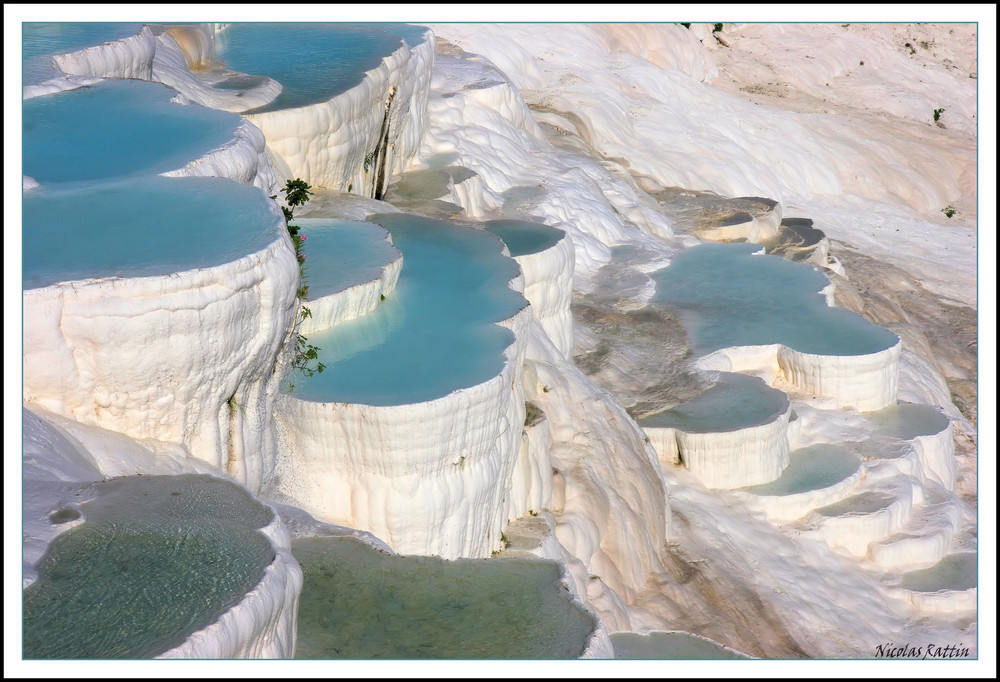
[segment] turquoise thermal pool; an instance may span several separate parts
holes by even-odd
[[[296,219],[295,224],[301,228],[299,234],[307,238],[301,247],[306,255],[305,273],[309,287],[309,298],[314,299],[341,291],[351,286],[370,281],[379,277],[384,266],[394,260],[399,254],[386,239],[384,229],[372,223],[326,219]]]
[[[907,440],[923,436],[935,435],[943,431],[948,427],[949,419],[931,405],[904,403],[886,408],[878,411],[865,414],[866,419],[875,426],[878,434],[889,437]]]
[[[840,356],[866,355],[886,350],[898,342],[896,335],[847,310],[828,306],[819,291],[829,284],[826,276],[811,267],[772,256],[752,254],[761,250],[760,245],[737,243],[733,244],[702,244],[678,253],[671,265],[651,275],[657,286],[654,302],[674,306],[680,309],[696,350],[703,354],[730,347],[782,344],[803,353]]]
[[[92,484],[98,497],[81,505],[86,522],[56,537],[39,563],[39,579],[24,591],[24,627],[23,656],[27,658],[151,658],[181,644],[189,635],[213,623],[257,585],[276,554],[267,539],[258,530],[272,521],[273,513],[233,483],[203,475],[122,477]]]
[[[176,170],[233,139],[235,129],[243,122],[239,115],[194,105],[183,105],[170,102],[177,92],[160,84],[129,80],[106,80],[91,86],[23,101],[23,173],[43,184],[56,182],[85,181],[139,174],[154,174]]]
[[[129,37],[138,33],[142,29],[143,23],[111,22],[26,22],[22,25],[22,69],[23,85],[37,84],[61,75],[52,62],[52,55],[69,53],[111,41]]]
[[[396,248],[403,252],[404,262],[395,292],[373,312],[359,319],[308,335],[308,342],[320,348],[319,361],[327,365],[325,371],[312,376],[296,375],[294,394],[297,398],[317,402],[345,402],[375,405],[397,405],[428,401],[486,381],[499,374],[505,362],[504,351],[514,340],[513,332],[494,323],[509,318],[526,305],[525,299],[507,286],[520,270],[515,262],[501,254],[501,241],[487,233],[432,219],[402,214],[379,214],[369,219],[388,228]],[[309,249],[309,258],[323,258]]]
[[[86,186],[38,187],[23,196],[23,288],[38,288],[65,281],[107,277],[139,277],[161,275],[224,264],[261,250],[279,238],[284,227],[275,207],[262,190],[219,178],[170,178],[150,176]]]
[[[555,246],[566,234],[561,230],[537,223],[515,220],[493,220],[485,223],[488,230],[499,237],[505,242],[512,257],[537,253]]]
[[[596,621],[572,600],[561,582],[560,569],[556,562],[507,558],[444,560],[434,557],[388,555],[354,538],[312,538],[292,541],[292,553],[303,569],[304,585],[299,608],[296,658],[401,659],[567,659],[581,656]]]
[[[862,460],[847,449],[839,446],[827,444],[818,444],[796,450],[791,452],[789,465],[776,480],[765,484],[744,488],[746,492],[761,496],[775,496],[792,495],[833,486],[856,472],[860,466]]]
[[[933,566],[925,569],[912,571],[904,574],[899,585],[905,589],[920,592],[935,592],[948,590],[961,591],[968,590],[978,586],[978,553],[972,552],[951,554],[946,556]]]
[[[710,640],[687,633],[677,632],[653,632],[646,634],[621,632],[611,634],[616,659],[655,660],[718,660],[747,659],[747,656],[726,648]]]
[[[265,75],[282,84],[283,90],[275,100],[248,113],[260,113],[305,106],[326,101],[359,84],[367,71],[377,67],[382,60],[400,47],[404,38],[411,46],[420,41],[425,29],[404,24],[350,23],[235,23],[217,35],[217,57],[223,61],[227,69],[253,75]]]
[[[673,428],[689,433],[729,432],[774,421],[788,409],[789,403],[786,395],[782,392],[772,388],[759,378],[735,373],[720,373],[718,383],[699,396],[674,408],[642,418],[638,422],[642,427]]]

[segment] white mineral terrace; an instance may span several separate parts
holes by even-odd
[[[86,502],[113,477],[209,475],[277,513],[258,529],[269,561],[255,584],[210,624],[158,655],[162,658],[289,658],[295,655],[304,574],[291,552],[293,539],[347,534],[395,552],[453,559],[516,556],[559,561],[560,588],[597,619],[582,657],[614,658],[616,634],[646,633],[642,647],[686,647],[769,658],[870,658],[884,642],[952,642],[978,655],[979,518],[975,373],[938,354],[944,334],[966,340],[977,302],[977,38],[974,24],[690,24],[444,24],[387,50],[344,91],[314,103],[275,109],[289,90],[281,78],[225,65],[226,24],[146,25],[130,36],[53,57],[52,78],[23,84],[23,107],[110,79],[155,81],[174,89],[178,106],[246,112],[226,142],[139,177],[48,181],[42,173],[23,168],[22,395],[22,589],[48,579],[40,565],[56,538],[87,525]],[[656,377],[585,374],[583,349],[597,354],[600,326],[655,317],[656,273],[680,263],[698,239],[768,241],[778,236],[783,214],[809,217],[829,238],[811,261],[841,276],[875,331],[872,347],[804,352],[782,343],[720,344],[701,354],[686,310],[663,322],[679,329],[678,365]],[[502,312],[470,334],[474,350],[498,347],[486,378],[411,400],[451,377],[448,365],[430,377],[365,360],[407,319],[455,366],[465,370],[481,357],[451,347],[466,338],[413,305],[406,233],[436,221],[457,233],[490,239],[489,258],[463,253],[434,261],[426,276],[471,272],[462,292],[498,282],[487,299]],[[184,184],[210,195],[227,182],[261,204],[245,235],[221,239],[220,227],[185,218]],[[738,213],[707,229],[675,228],[655,189],[726,197],[766,197],[771,210]],[[732,404],[684,412],[706,396],[683,382],[706,371],[739,373],[774,399],[748,402],[762,413],[740,422]],[[266,198],[294,177],[313,185],[317,196],[299,214],[306,282],[277,204]],[[530,222],[563,231],[553,244],[521,253],[480,231],[495,221]],[[605,295],[614,266],[631,253],[637,282],[586,321],[578,310]],[[176,211],[104,200],[163,183],[179,183]],[[333,358],[326,372],[310,378],[293,370],[297,333]],[[74,226],[107,238],[43,248],[37,224]],[[324,250],[324,228],[352,222],[372,246]],[[401,397],[359,398],[333,391],[374,387],[388,371]],[[182,245],[187,256],[225,255],[179,267],[152,236]],[[391,357],[421,369],[426,359],[406,335]],[[657,394],[644,411],[621,396],[641,389]],[[784,305],[780,288],[768,301],[789,320],[805,310]],[[715,271],[705,284],[725,288],[733,273]],[[903,272],[873,284],[882,261]],[[134,230],[136,242],[120,238],[117,226]],[[449,314],[482,312],[456,304]]]

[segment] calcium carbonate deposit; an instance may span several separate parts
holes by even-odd
[[[708,671],[713,659],[979,658],[980,552],[978,435],[978,199],[979,61],[993,65],[976,23],[336,23],[296,13],[291,23],[233,22],[223,12],[220,23],[26,23],[22,25],[22,166],[21,221],[22,396],[20,489],[23,666],[56,660],[123,658],[499,659],[576,658],[695,660]]]

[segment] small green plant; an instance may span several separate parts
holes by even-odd
[[[312,317],[311,310],[301,302],[307,300],[309,288],[305,274],[307,257],[303,251],[303,246],[307,239],[306,235],[300,233],[300,227],[290,222],[294,219],[293,208],[304,205],[312,197],[311,186],[303,180],[298,179],[288,180],[282,190],[285,195],[285,206],[281,206],[286,222],[286,227],[294,246],[296,256],[300,269],[299,286],[296,293],[300,307],[300,314],[296,322],[296,344],[292,367],[308,376],[323,372],[326,366],[318,360],[319,348],[309,343],[305,336],[297,332],[297,326],[300,321]],[[289,384],[289,392],[294,388],[294,384]],[[276,199],[277,195],[272,195],[271,199]]]
[[[686,22],[679,22],[681,23],[679,24],[688,29],[690,29],[691,22],[690,24],[690,22],[684,23]]]
[[[933,114],[933,119],[936,123],[937,122],[939,121],[942,113],[944,113],[945,109],[943,108],[937,108],[939,109],[934,109]]]
[[[502,531],[500,539],[501,540],[502,548],[505,549],[509,547],[510,543],[510,542],[507,536]]]
[[[944,208],[940,210],[945,214],[947,218],[951,218],[958,212],[953,206],[949,205]]]
[[[723,23],[714,23],[713,28],[713,33],[721,32],[723,28]]]

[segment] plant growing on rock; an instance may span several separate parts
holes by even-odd
[[[298,332],[298,326],[302,319],[312,317],[311,310],[301,302],[307,300],[308,288],[305,272],[305,262],[307,258],[303,251],[303,244],[307,239],[306,235],[300,234],[300,227],[290,222],[294,219],[293,208],[304,205],[312,195],[311,186],[301,179],[287,180],[283,189],[286,205],[281,207],[286,221],[286,227],[293,243],[300,270],[299,286],[296,293],[300,312],[296,317],[294,332],[296,339],[296,349],[292,364],[293,369],[299,370],[308,376],[320,373],[325,369],[325,365],[318,361],[319,348],[309,343],[305,336]],[[290,383],[289,391],[295,386]],[[272,195],[271,199],[276,199],[277,195]]]

